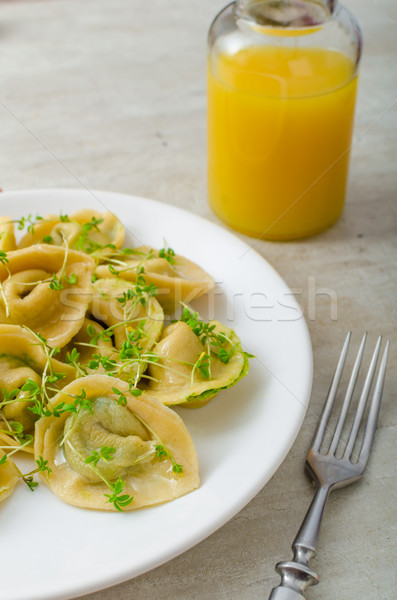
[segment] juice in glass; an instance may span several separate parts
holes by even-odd
[[[343,208],[346,188],[357,84],[356,66],[351,58],[341,52],[326,48],[314,47],[251,44],[236,51],[220,51],[210,54],[208,62],[208,180],[209,202],[215,213],[228,225],[246,234],[267,239],[293,239],[316,233],[326,228],[337,220]]]

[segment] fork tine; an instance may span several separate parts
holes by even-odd
[[[375,372],[382,340],[382,336],[379,336],[371,361],[359,401],[356,413],[344,454],[344,458],[350,458],[353,450],[357,435],[365,409],[374,377]]]
[[[360,463],[365,464],[367,463],[374,438],[382,396],[388,355],[390,342],[387,341],[383,355],[371,403],[362,446],[359,459]]]
[[[351,336],[351,332],[349,332],[345,340],[344,344],[337,366],[335,373],[333,377],[324,408],[312,443],[312,450],[318,452],[322,441],[329,417],[336,395],[345,363],[349,345]]]
[[[334,454],[339,442],[346,417],[356,384],[361,365],[367,334],[365,332],[360,345],[351,375],[341,411],[338,420],[337,424],[331,444],[328,453],[332,455]]]

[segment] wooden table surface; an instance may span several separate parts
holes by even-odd
[[[278,560],[291,558],[290,546],[312,496],[312,485],[303,470],[305,457],[342,341],[350,328],[358,336],[366,329],[372,344],[380,332],[392,341],[388,373],[373,454],[364,478],[356,486],[335,492],[330,498],[317,556],[311,564],[321,575],[321,585],[309,590],[306,598],[326,600],[395,600],[397,585],[397,365],[396,254],[397,212],[396,192],[397,112],[397,9],[394,0],[345,0],[361,24],[365,38],[347,204],[340,222],[320,236],[294,243],[272,243],[247,239],[279,272],[296,294],[305,312],[313,344],[315,373],[310,407],[301,430],[285,462],[261,492],[225,526],[185,554],[133,580],[84,597],[88,600],[143,600],[157,598],[164,600],[256,600],[266,598],[278,579],[273,566]],[[206,201],[206,108],[205,75],[206,35],[212,17],[223,4],[217,0],[154,0],[147,2],[132,0],[24,0],[0,2],[0,186],[5,190],[36,188],[83,187],[125,192],[180,206],[216,222]]]

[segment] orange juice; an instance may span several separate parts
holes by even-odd
[[[263,46],[247,46],[233,54],[219,52],[208,60],[208,163],[209,201],[214,212],[230,226],[249,235],[270,239],[291,239],[313,234],[324,229],[337,220],[343,208],[347,179],[357,83],[354,62],[340,52],[318,48]]]

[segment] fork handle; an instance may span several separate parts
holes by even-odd
[[[317,584],[319,580],[318,574],[309,567],[309,560],[314,556],[324,510],[330,490],[330,486],[321,486],[317,490],[312,501],[292,546],[294,553],[293,561],[281,562],[276,565],[276,571],[281,575],[281,581],[280,585],[273,589],[268,600],[305,600],[303,593],[308,586]]]

